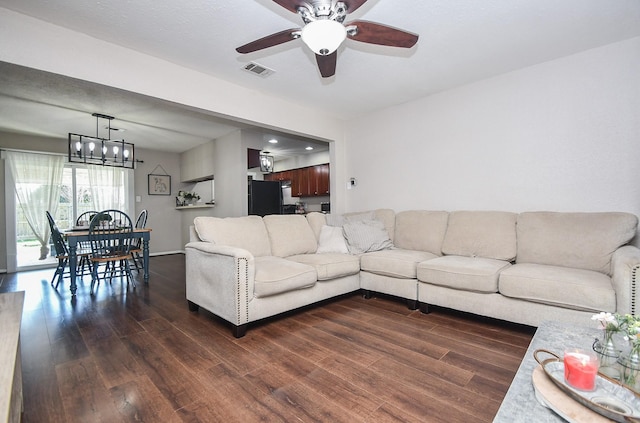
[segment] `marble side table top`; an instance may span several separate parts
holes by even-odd
[[[543,322],[538,328],[533,338],[509,389],[493,421],[495,423],[534,422],[538,423],[557,422],[565,422],[562,418],[554,412],[539,403],[536,398],[532,381],[532,372],[538,365],[533,356],[533,352],[538,349],[547,349],[561,356],[565,348],[573,348],[591,349],[594,340],[600,333],[595,322],[585,321],[584,327],[552,321]]]

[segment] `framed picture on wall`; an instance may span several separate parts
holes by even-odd
[[[171,195],[171,175],[148,174],[148,195]]]

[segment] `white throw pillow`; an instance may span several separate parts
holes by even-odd
[[[393,244],[383,223],[378,220],[362,220],[345,223],[343,227],[344,236],[346,239],[350,254],[357,254],[393,248]]]
[[[343,231],[341,227],[338,227],[323,225],[319,234],[318,247],[316,253],[339,253],[350,254],[343,235]]]

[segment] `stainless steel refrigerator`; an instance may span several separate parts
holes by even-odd
[[[280,181],[267,181],[251,180],[248,189],[248,215],[254,215],[263,216],[271,214],[282,214],[282,191]]]

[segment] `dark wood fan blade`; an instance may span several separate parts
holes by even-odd
[[[348,37],[354,40],[367,43],[398,47],[409,48],[415,45],[418,40],[418,35],[388,26],[373,22],[358,20],[345,24],[346,27],[353,26],[357,27],[356,33],[352,36],[348,30]]]
[[[335,51],[328,55],[320,55],[316,54],[316,58],[319,69],[323,78],[334,76],[337,62],[337,51]]]
[[[366,2],[368,0],[342,0],[345,4],[347,7],[347,12],[350,13],[354,12],[356,10]]]
[[[298,8],[305,3],[301,0],[272,0],[276,3],[288,10],[294,13],[297,13]]]
[[[281,44],[299,38],[293,34],[299,32],[300,28],[293,28],[269,35],[244,45],[236,48],[236,52],[244,54],[256,51]]]

